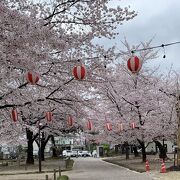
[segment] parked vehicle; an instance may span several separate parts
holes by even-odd
[[[78,151],[78,156],[81,157],[82,157],[82,151]]]
[[[62,154],[64,158],[65,157],[90,157],[91,155],[91,153],[87,151],[75,150],[63,150]]]
[[[78,157],[78,151],[71,151],[71,155],[69,156],[74,157]]]
[[[65,157],[71,157],[72,151],[70,150],[63,150],[62,155]]]
[[[36,158],[38,158],[38,150],[33,150],[33,156]]]
[[[91,153],[87,151],[82,151],[82,155],[80,156],[85,157],[90,157],[91,155]]]

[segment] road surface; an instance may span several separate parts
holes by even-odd
[[[73,170],[69,172],[65,172],[62,174],[68,175],[70,178],[70,180],[152,180],[154,179],[147,174],[143,173],[138,173],[122,167],[105,162],[98,158],[78,158],[74,160],[76,161],[75,162]]]

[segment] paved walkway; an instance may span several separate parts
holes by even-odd
[[[79,158],[75,160],[75,164],[73,170],[69,172],[64,172],[64,174],[68,175],[70,178],[70,180],[152,180],[153,178],[148,175],[144,173],[140,173],[134,172],[122,167],[105,162],[97,158]]]

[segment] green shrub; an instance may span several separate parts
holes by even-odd
[[[69,177],[65,175],[63,175],[57,178],[59,179],[56,180],[69,180]]]

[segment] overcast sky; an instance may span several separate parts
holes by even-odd
[[[110,4],[115,7],[119,5],[122,7],[129,6],[130,4],[131,10],[135,10],[138,14],[134,19],[124,23],[119,29],[118,27],[119,36],[114,40],[97,39],[99,43],[110,47],[116,43],[121,50],[123,47],[121,41],[126,37],[128,41],[131,45],[137,45],[141,42],[146,42],[150,40],[150,39],[154,37],[152,44],[154,46],[173,42],[180,41],[180,0],[120,0],[110,0]],[[162,48],[160,48],[159,53],[159,58],[153,61],[151,65],[160,65],[162,70],[166,71],[172,64],[174,69],[180,72],[180,44],[176,44],[171,46],[165,47],[166,56],[165,60],[163,57],[164,53]]]
[[[132,45],[136,45],[142,42],[146,42],[154,37],[152,44],[154,46],[173,42],[180,41],[180,0],[121,0],[123,1],[112,0],[113,5],[117,5],[117,4],[125,6],[130,5],[131,9],[135,10],[139,14],[134,19],[124,23],[117,31],[121,34],[114,40],[121,48],[120,40],[122,40],[125,35],[127,39]],[[166,57],[167,58],[163,59],[163,48],[159,53],[159,59],[154,61],[155,66],[160,64],[162,69],[166,71],[166,69],[170,67],[173,63],[173,68],[180,71],[180,44],[176,44],[178,45],[169,46],[165,48],[166,53]],[[107,44],[111,44],[110,42]]]

